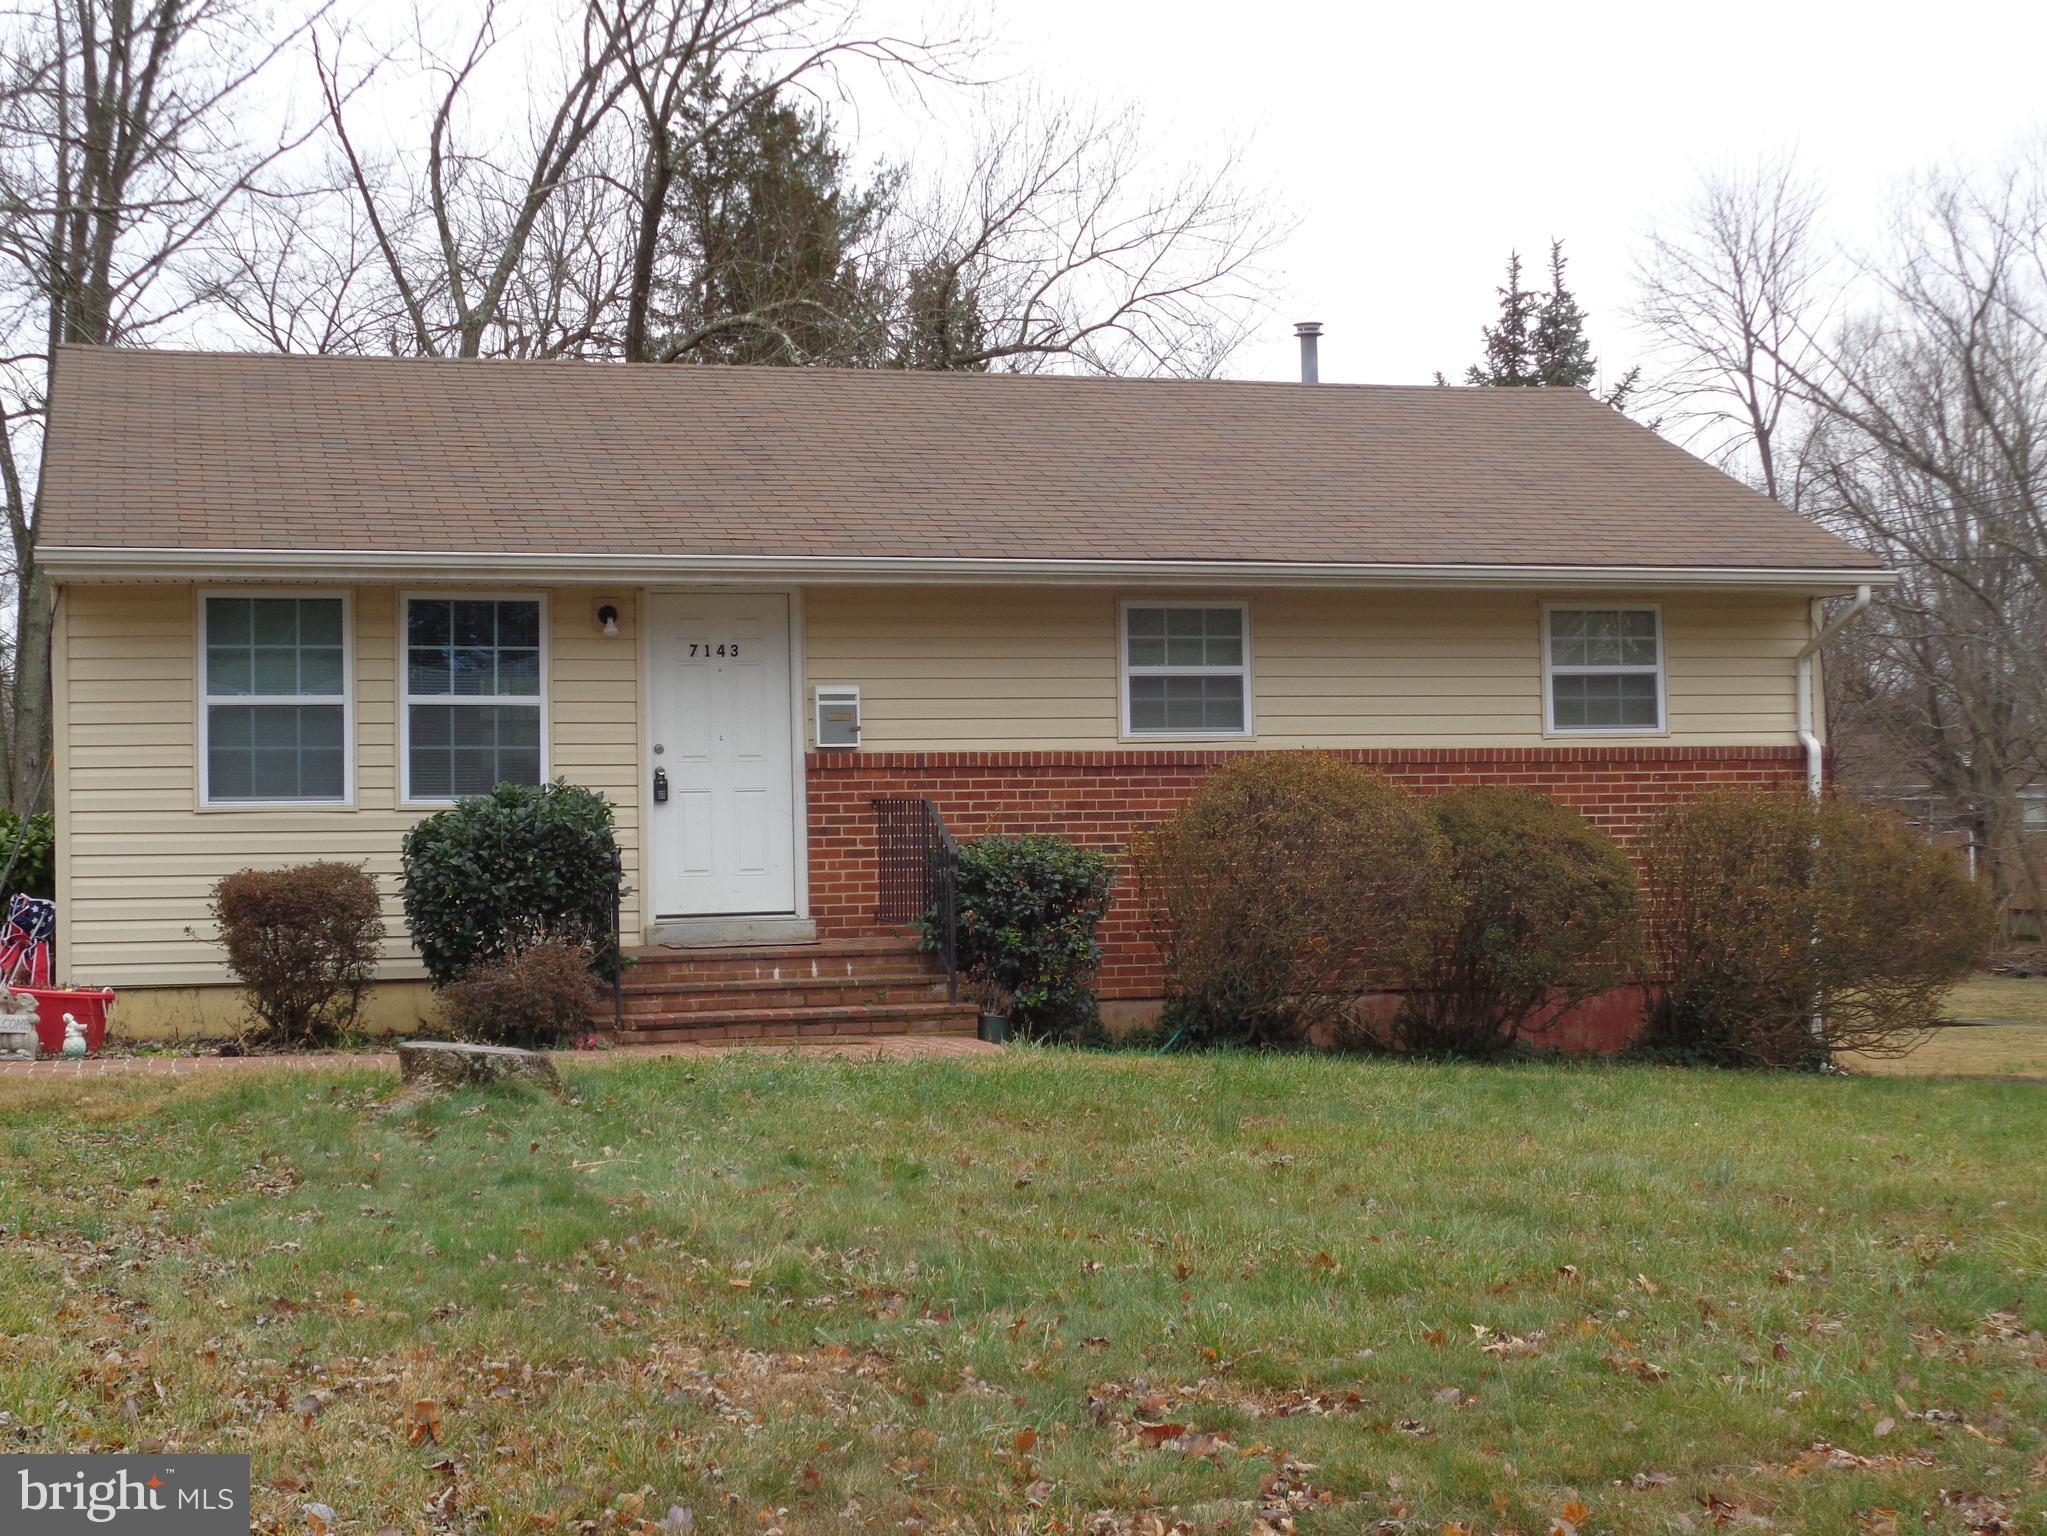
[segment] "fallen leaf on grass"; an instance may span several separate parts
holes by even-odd
[[[1625,1374],[1630,1374],[1646,1382],[1658,1382],[1668,1379],[1670,1374],[1667,1369],[1640,1358],[1627,1355],[1616,1351],[1602,1356],[1603,1361],[1612,1368]]]
[[[442,1424],[442,1413],[435,1399],[417,1399],[408,1411],[406,1419],[407,1442],[414,1447],[429,1443],[439,1443]]]

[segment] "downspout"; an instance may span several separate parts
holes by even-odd
[[[1871,605],[1872,585],[1859,584],[1851,605],[1811,637],[1796,656],[1797,698],[1797,735],[1806,755],[1808,795],[1817,803],[1824,790],[1824,748],[1817,735],[1814,682],[1815,661],[1819,653]],[[1824,1057],[1825,1020],[1823,995],[1814,995],[1809,1028]],[[1816,925],[1810,941],[1816,952],[1821,938]]]
[[[1806,755],[1808,793],[1816,799],[1824,789],[1824,748],[1816,733],[1816,715],[1814,682],[1815,660],[1819,653],[1871,605],[1873,589],[1869,583],[1858,585],[1852,604],[1807,641],[1796,657],[1797,699],[1797,735]]]

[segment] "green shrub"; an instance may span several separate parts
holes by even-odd
[[[1114,874],[1108,858],[1055,836],[1033,834],[1013,837],[989,837],[965,843],[960,850],[958,961],[987,1008],[1008,1011],[1015,1031],[1029,1039],[1069,1041],[1084,1033],[1097,1017],[1094,981],[1102,952],[1096,930],[1107,909]]]
[[[590,950],[556,941],[540,941],[514,953],[479,964],[464,977],[441,988],[437,998],[441,1020],[458,1040],[538,1049],[568,1043],[591,1028],[593,1011],[604,995],[604,987],[593,971]]]
[[[1812,1068],[1840,1049],[1891,1056],[1913,1049],[1936,1020],[1946,991],[1984,958],[1997,935],[1992,903],[1953,850],[1936,847],[1891,812],[1835,797],[1816,803],[1802,794],[1720,792],[1671,809],[1652,824],[1643,856],[1650,895],[1649,952],[1653,979],[1660,982],[1642,1042],[1649,1050],[1727,1064]]]
[[[486,962],[501,960],[547,940],[557,940],[595,954],[599,971],[611,975],[615,844],[612,809],[599,793],[558,780],[543,786],[504,785],[419,821],[402,842],[402,896],[411,937],[435,985],[445,987]]]
[[[1503,1052],[1568,1006],[1630,979],[1639,956],[1639,888],[1634,866],[1617,844],[1578,813],[1530,790],[1483,787],[1457,791],[1429,801],[1430,818],[1445,839],[1449,877],[1458,898],[1458,916],[1419,973],[1395,1020],[1395,1039],[1407,1049],[1482,1057]]]
[[[1250,755],[1214,772],[1179,809],[1135,840],[1132,851],[1141,897],[1167,970],[1167,1019],[1191,1043],[1293,1044],[1320,1027],[1338,1028],[1362,992],[1402,982],[1431,952],[1455,904],[1444,869],[1443,841],[1417,803],[1366,768],[1317,753]]]
[[[22,817],[10,810],[0,810],[0,867],[15,850],[18,838],[20,843],[18,856],[0,891],[0,914],[4,914],[8,900],[16,893],[46,899],[54,898],[55,839],[53,814],[47,810],[28,818],[24,836]]]
[[[222,877],[213,888],[211,908],[230,971],[243,986],[256,1042],[270,1047],[324,1046],[355,1022],[381,953],[385,925],[375,881],[361,866],[321,862],[274,870],[245,870]]]

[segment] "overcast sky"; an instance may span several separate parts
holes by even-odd
[[[1614,372],[1640,349],[1621,318],[1642,233],[1707,168],[1790,147],[1831,189],[1830,227],[1849,244],[1873,238],[1889,188],[1933,161],[1994,165],[2024,136],[2047,129],[2047,2],[2027,0],[1900,4],[1810,0],[1662,0],[1534,5],[1319,3],[1315,0],[980,0],[991,60],[1060,90],[1110,103],[1134,101],[1189,154],[1248,139],[1257,175],[1300,220],[1278,257],[1277,312],[1230,370],[1245,377],[1293,377],[1298,365],[1291,320],[1321,319],[1324,380],[1421,383],[1473,361],[1509,248],[1539,262],[1552,235],[1563,236],[1602,365]],[[868,141],[893,134],[886,112],[861,111]]]

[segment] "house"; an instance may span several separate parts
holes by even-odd
[[[219,1021],[230,998],[205,914],[210,883],[231,869],[326,858],[364,861],[392,892],[393,934],[380,1015],[409,1021],[423,1002],[394,895],[399,837],[418,817],[496,782],[566,776],[610,797],[626,856],[628,941],[753,946],[778,977],[809,953],[835,966],[887,917],[878,798],[929,798],[955,835],[1040,828],[1115,847],[1233,753],[1333,749],[1423,788],[1502,780],[1552,792],[1624,835],[1665,803],[1713,785],[1802,783],[1821,749],[1811,673],[1822,600],[1886,581],[1878,563],[1579,392],[239,355],[66,348],[55,365],[40,555],[56,586],[54,687],[62,977],[121,988],[129,1028]],[[1158,965],[1127,895],[1108,922],[1104,998],[1129,1007],[1160,994]]]

